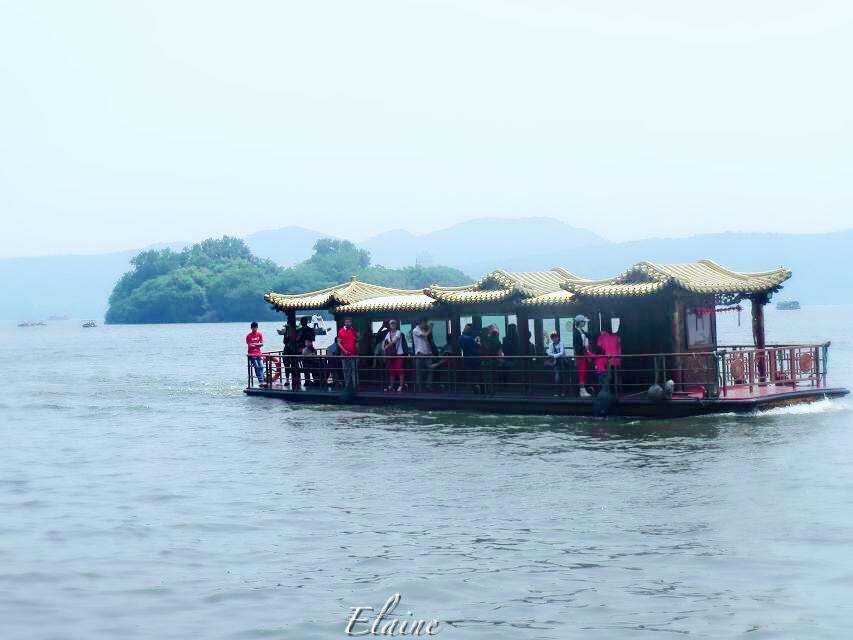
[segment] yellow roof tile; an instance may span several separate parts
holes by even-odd
[[[428,310],[440,305],[438,301],[418,291],[414,294],[399,294],[379,296],[332,308],[332,312],[338,314],[380,312],[403,312]]]
[[[791,276],[791,272],[783,268],[762,272],[742,273],[729,270],[710,260],[701,260],[695,263],[661,264],[646,262],[638,263],[622,274],[613,278],[593,283],[565,283],[563,287],[582,296],[595,297],[644,296],[656,293],[669,286],[676,287],[694,293],[706,295],[721,294],[746,294],[772,291]]]

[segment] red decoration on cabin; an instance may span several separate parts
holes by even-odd
[[[693,310],[696,315],[701,317],[702,316],[710,315],[714,313],[738,312],[739,314],[742,310],[742,306],[738,305],[717,308],[713,307],[695,307]]]

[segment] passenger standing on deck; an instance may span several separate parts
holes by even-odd
[[[264,369],[262,361],[261,350],[263,346],[263,335],[258,329],[258,323],[253,321],[250,326],[250,331],[245,338],[248,350],[248,359],[254,369],[256,377],[260,386],[264,386]]]
[[[413,345],[415,357],[416,383],[416,389],[419,391],[432,387],[432,381],[433,371],[430,367],[431,361],[431,357],[433,354],[431,342],[431,328],[426,319],[421,319],[417,326],[412,331]]]
[[[481,370],[480,351],[480,347],[473,324],[468,322],[464,327],[461,335],[459,339],[459,346],[463,359],[463,365],[462,376],[466,383],[470,385],[475,392],[480,390],[480,374]]]
[[[381,355],[381,351],[383,348],[385,338],[390,330],[390,325],[393,320],[383,320],[381,326],[374,335],[373,348],[374,354]]]
[[[618,329],[618,318],[615,322],[612,318],[603,328],[596,341],[597,346],[606,357],[604,363],[604,373],[611,375],[610,383],[616,388],[618,385],[618,368],[621,367],[621,339],[612,329]]]
[[[517,326],[516,324],[511,323],[507,325],[507,332],[502,341],[502,351],[504,356],[509,358],[520,355],[518,351],[519,337]],[[513,368],[514,364],[514,360],[506,360],[504,366],[506,368]]]
[[[344,319],[344,326],[339,329],[337,336],[340,350],[342,357],[342,365],[344,376],[344,381],[345,387],[354,391],[358,386],[358,363],[357,354],[358,332],[353,326],[352,318],[348,317]]]
[[[331,377],[331,384],[333,388],[344,384],[342,370],[340,345],[339,340],[336,336],[333,342],[326,351],[327,358],[326,359],[327,365],[326,365]]]
[[[297,332],[296,342],[298,355],[309,355],[309,357],[297,359],[298,367],[297,376],[301,378],[304,371],[304,382],[306,387],[311,383],[313,364],[310,354],[305,354],[305,349],[306,343],[310,343],[312,350],[316,339],[316,333],[313,327],[309,326],[309,318],[303,315],[300,319],[300,326]]]
[[[582,315],[577,315],[573,321],[573,348],[578,376],[579,392],[579,397],[589,397],[590,395],[586,388],[587,380],[587,373],[590,364],[589,359],[589,338],[587,328],[588,318]]]
[[[499,331],[495,324],[491,324],[483,329],[481,333],[480,346],[480,352],[483,357],[482,363],[483,379],[483,389],[485,393],[495,393],[496,374],[502,354],[502,346]]]
[[[300,327],[298,331],[298,341],[301,346],[304,347],[306,341],[310,341],[313,348],[316,337],[316,332],[314,328],[309,325],[309,319],[306,315],[300,318]]]
[[[386,391],[394,391],[395,380],[399,383],[395,390],[401,393],[405,388],[405,380],[404,357],[407,351],[405,337],[403,333],[399,328],[399,322],[396,320],[390,320],[387,324],[388,329],[384,335],[382,344],[383,352],[387,360],[387,366],[389,381]]]
[[[385,319],[382,323],[380,327],[373,336],[373,341],[371,346],[373,355],[378,357],[373,359],[371,366],[373,370],[378,370],[383,367],[388,368],[388,360],[380,357],[384,355],[384,350],[385,338],[389,332],[389,326],[390,320]]]
[[[299,357],[293,357],[300,355],[300,350],[296,326],[287,325],[283,346],[284,354],[283,358],[284,364],[284,382],[290,379],[291,390],[296,390],[300,388],[301,384],[301,375],[298,361]]]

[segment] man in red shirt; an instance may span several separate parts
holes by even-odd
[[[264,369],[262,361],[261,350],[263,343],[263,335],[258,329],[258,322],[252,322],[250,326],[251,330],[246,336],[245,339],[248,349],[248,358],[251,365],[254,369],[259,385],[264,386]]]
[[[343,327],[338,331],[337,335],[340,352],[343,357],[342,364],[345,386],[353,390],[357,389],[358,383],[358,365],[357,352],[358,332],[353,326],[352,318],[345,318]]]

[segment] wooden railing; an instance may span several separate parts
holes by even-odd
[[[751,347],[737,345],[724,347],[718,351],[721,388],[721,395],[726,396],[731,388],[746,386],[752,387],[772,385],[776,387],[788,386],[792,388],[807,387],[821,388],[826,386],[827,378],[827,359],[830,343],[823,344],[771,345],[762,350]]]
[[[457,355],[419,356],[332,356],[321,352],[315,355],[291,355],[280,352],[268,352],[261,355],[265,386],[295,391],[303,389],[328,390],[342,389],[347,385],[346,370],[357,372],[357,390],[396,392],[402,374],[404,391],[411,393],[490,394],[537,396],[579,396],[586,392],[593,396],[605,387],[619,397],[647,394],[653,385],[658,385],[667,392],[709,398],[729,396],[736,388],[742,394],[744,390],[773,387],[780,391],[803,387],[825,387],[828,343],[821,345],[774,345],[761,350],[744,346],[728,346],[712,352],[638,354],[622,355],[615,359],[604,356],[587,356],[584,360],[568,357],[556,360],[541,356],[494,356],[464,357]],[[249,388],[259,385],[250,361],[247,370]],[[391,375],[396,366],[396,374],[392,383]]]

